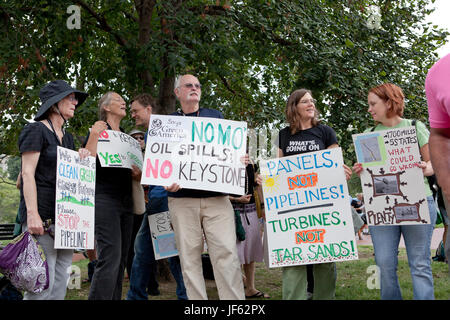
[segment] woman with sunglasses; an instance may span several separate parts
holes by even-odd
[[[48,264],[49,288],[39,293],[24,292],[24,300],[64,300],[66,293],[67,282],[69,277],[68,269],[72,264],[73,249],[55,249],[53,235],[55,220],[55,214],[57,151],[58,146],[74,150],[75,146],[73,136],[64,130],[64,124],[74,116],[75,111],[87,98],[88,94],[74,89],[66,82],[62,80],[57,80],[49,83],[40,90],[40,97],[42,104],[35,117],[35,122],[27,124],[20,133],[19,140],[19,147],[22,163],[21,172],[19,216],[23,231],[27,230],[30,234],[34,235],[42,247]],[[78,149],[81,158],[88,156],[89,152],[85,149]]]

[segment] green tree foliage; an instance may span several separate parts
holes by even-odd
[[[8,178],[12,181],[16,181],[21,169],[21,161],[20,157],[9,157],[7,161],[8,170],[7,168]]]
[[[19,191],[16,187],[13,181],[2,178],[2,183],[0,183],[0,223],[14,223],[17,213],[19,205],[20,200],[20,196]],[[4,174],[0,169],[0,177]]]
[[[158,102],[157,113],[168,113],[177,109],[173,89],[175,75],[187,72],[196,73],[203,85],[202,105],[221,109],[227,118],[248,121],[250,127],[263,127],[269,124],[281,125],[284,121],[284,109],[287,97],[292,90],[301,87],[312,89],[325,121],[336,130],[346,157],[353,158],[351,134],[358,132],[371,123],[366,110],[366,96],[369,88],[382,82],[390,81],[402,86],[407,96],[406,116],[426,120],[426,104],[423,86],[427,70],[437,58],[435,51],[443,42],[446,32],[425,22],[432,0],[372,0],[335,1],[327,0],[245,0],[241,1],[219,0],[57,0],[11,0],[0,3],[0,82],[0,120],[2,125],[0,153],[17,153],[17,137],[24,124],[33,117],[39,106],[38,91],[46,82],[59,78],[67,80],[90,93],[90,97],[70,122],[70,131],[83,136],[97,118],[96,100],[107,91],[112,89],[127,98],[144,91],[152,94]],[[81,12],[81,29],[67,29],[67,21],[71,14],[66,11],[71,4],[79,5]],[[380,28],[368,28],[370,4],[380,7]],[[129,129],[133,124],[129,118],[125,125]]]

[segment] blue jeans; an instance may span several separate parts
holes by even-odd
[[[398,256],[398,247],[401,235],[403,235],[413,284],[413,291],[414,299],[427,300],[434,300],[434,291],[433,278],[431,266],[431,252],[430,248],[432,235],[437,215],[433,197],[427,197],[431,224],[421,225],[379,226],[369,226],[375,253],[375,260],[380,272],[380,279],[381,299],[386,300],[401,300],[402,296],[397,274]]]
[[[151,238],[151,234],[148,221],[148,215],[154,213],[163,212],[168,210],[167,197],[162,198],[151,198],[149,201],[151,204],[144,216],[141,226],[137,234],[134,247],[135,253],[133,261],[130,282],[130,288],[127,294],[127,300],[147,300],[148,298],[147,287],[152,276],[150,270],[155,268],[156,261],[154,255],[153,246]],[[168,259],[170,270],[177,284],[176,293],[179,300],[187,300],[186,290],[184,285],[179,258],[176,256]]]

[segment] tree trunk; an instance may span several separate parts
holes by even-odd
[[[174,87],[175,77],[171,76],[167,76],[161,80],[159,94],[159,105],[154,113],[161,114],[169,114],[175,111],[176,102],[176,98],[174,92],[173,93]]]
[[[135,5],[139,18],[138,22],[139,28],[138,41],[140,49],[141,48],[148,43],[151,37],[151,33],[152,27],[151,23],[155,2],[154,0],[135,0]],[[152,92],[154,85],[154,80],[150,72],[144,69],[140,72],[139,76],[143,84],[144,92]]]

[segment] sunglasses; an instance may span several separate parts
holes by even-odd
[[[78,99],[74,96],[70,96],[66,98],[71,102],[77,101],[78,103]]]
[[[142,136],[138,136],[134,137],[136,140],[144,140],[144,137]]]

